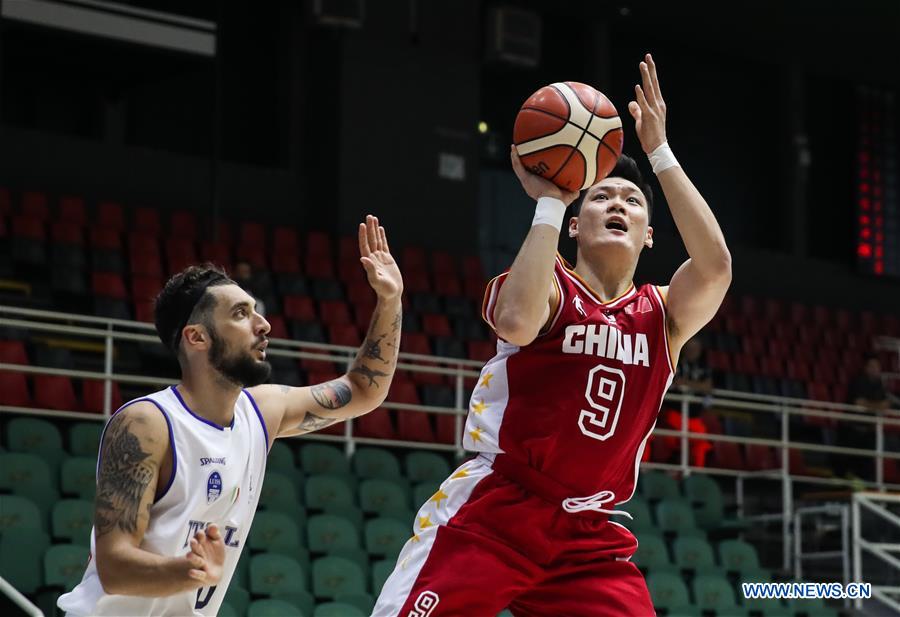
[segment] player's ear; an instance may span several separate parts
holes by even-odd
[[[578,217],[573,215],[570,219],[569,224],[568,234],[570,238],[575,238],[578,234]]]
[[[647,248],[653,248],[653,228],[650,226],[648,226],[646,236],[644,242],[644,246]]]
[[[183,329],[182,334],[182,338],[186,347],[192,347],[196,348],[204,346],[208,344],[210,340],[205,327],[201,324],[190,324]]]

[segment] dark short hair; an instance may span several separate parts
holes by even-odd
[[[181,272],[171,277],[157,297],[155,304],[155,324],[158,335],[163,344],[177,355],[183,328],[188,324],[201,323],[209,327],[211,313],[215,305],[215,297],[207,291],[211,287],[236,283],[219,267],[209,263],[198,266],[190,266]]]
[[[605,177],[609,178],[613,177],[622,178],[635,184],[643,194],[646,201],[648,213],[648,222],[652,219],[653,207],[653,195],[652,190],[648,182],[646,182],[635,160],[624,154],[620,156],[611,172]],[[584,199],[591,187],[582,191],[579,197],[573,204],[572,212],[573,216],[578,216]]]

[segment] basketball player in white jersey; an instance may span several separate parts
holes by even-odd
[[[306,433],[372,411],[384,401],[396,366],[400,335],[402,278],[377,219],[370,215],[359,227],[360,259],[378,299],[367,336],[350,370],[339,379],[307,388],[263,384],[272,370],[265,358],[269,323],[255,311],[253,299],[216,267],[191,267],[169,280],[156,302],[156,328],[161,339],[177,356],[183,373],[180,384],[125,404],[108,422],[101,440],[90,562],[77,588],[59,598],[58,605],[70,615],[215,615],[218,611],[247,538],[263,482],[267,452],[275,438]]]

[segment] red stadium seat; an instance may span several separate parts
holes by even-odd
[[[741,470],[748,469],[745,462],[738,443],[732,442],[715,441],[713,445],[714,459],[712,466],[728,469]]]
[[[318,231],[310,231],[306,237],[306,256],[309,258],[315,258],[326,257],[330,260],[333,254],[331,238],[326,232]]]
[[[761,310],[760,301],[757,297],[746,295],[740,297],[738,301],[741,314],[748,318],[753,319],[761,316]]]
[[[486,281],[484,270],[480,258],[473,256],[467,256],[463,258],[463,274],[466,279],[474,279],[482,281]]]
[[[266,256],[266,247],[239,243],[236,250],[236,257],[238,261],[243,260],[247,261],[252,266],[257,269],[267,269],[268,267]]]
[[[826,327],[833,323],[832,312],[829,308],[821,305],[816,305],[812,307],[812,322],[817,328]]]
[[[764,357],[760,361],[760,372],[762,375],[776,378],[782,378],[785,374],[784,362],[781,359]]]
[[[338,258],[340,262],[351,261],[351,262],[356,261],[357,263],[360,256],[359,251],[359,247],[358,236],[340,236],[338,247]]]
[[[238,248],[250,246],[263,249],[266,245],[266,232],[265,227],[262,223],[252,222],[245,222],[241,224],[239,236]]]
[[[436,436],[427,413],[408,410],[396,410],[397,430],[397,439],[405,441],[411,441],[432,443],[436,441]]]
[[[37,240],[46,240],[46,232],[44,224],[42,220],[36,218],[23,216],[14,216],[12,219],[12,236]]]
[[[111,298],[119,300],[124,300],[128,298],[128,294],[123,280],[121,276],[115,273],[97,272],[92,272],[92,290],[95,295],[99,297]]]
[[[496,344],[489,341],[471,341],[467,342],[468,352],[470,359],[486,362],[492,358],[496,353]]]
[[[172,274],[182,271],[187,267],[198,263],[197,255],[192,241],[185,238],[169,238],[166,242],[165,247],[166,261],[169,273]]]
[[[232,246],[234,236],[231,224],[227,221],[219,220],[214,226],[213,230],[214,234],[210,239],[222,243],[227,246]]]
[[[900,465],[896,459],[883,459],[883,478],[886,483],[900,484]]]
[[[227,244],[221,241],[216,242],[210,241],[202,241],[200,249],[200,257],[202,262],[210,262],[221,267],[228,269],[231,265],[232,261],[230,248]]]
[[[45,221],[50,220],[50,215],[47,196],[45,193],[36,191],[27,191],[22,194],[20,213],[25,216]]]
[[[404,270],[403,274],[404,290],[408,292],[419,293],[427,293],[431,291],[431,287],[429,282],[429,278],[427,274],[424,270]]]
[[[707,350],[707,361],[710,368],[715,371],[726,372],[733,371],[730,357],[728,353],[724,351],[711,350]]]
[[[279,253],[277,252],[272,255],[272,272],[279,274],[301,274],[300,262],[300,258],[296,255],[285,253]]]
[[[279,226],[274,229],[273,234],[273,250],[275,255],[288,255],[297,260],[300,254],[300,244],[297,230],[291,227]]]
[[[820,383],[814,382],[808,385],[807,392],[810,399],[824,401],[830,401],[833,399],[830,388],[826,383]]]
[[[396,439],[395,431],[388,410],[383,408],[379,408],[356,418],[353,422],[353,432],[355,436],[380,439]]]
[[[456,261],[452,255],[445,251],[433,251],[431,255],[431,270],[435,275],[450,276],[458,278],[460,273],[458,269]]]
[[[161,231],[161,224],[158,210],[154,208],[144,207],[138,207],[134,209],[133,223],[132,228],[136,231],[149,235],[158,236]]]
[[[29,365],[29,360],[23,342],[19,341],[0,341],[0,363]]]
[[[464,295],[474,301],[480,307],[482,304],[487,283],[488,282],[480,277],[478,278],[466,278],[464,281]]]
[[[434,285],[436,293],[442,296],[459,296],[463,295],[463,290],[459,280],[454,274],[444,274],[442,275],[435,275],[435,285]]]
[[[428,355],[432,354],[430,343],[427,335],[420,333],[413,333],[403,332],[401,336],[401,351],[409,353]]]
[[[154,300],[162,288],[163,284],[161,278],[150,276],[134,276],[132,279],[132,297],[136,300]]]
[[[32,401],[28,389],[26,378],[24,374],[2,371],[0,374],[0,404],[9,406],[28,407],[32,406]]]
[[[756,356],[748,354],[734,354],[734,367],[737,372],[753,375],[759,374],[759,368]]]
[[[154,300],[148,300],[136,300],[134,303],[134,309],[135,319],[140,322],[149,323],[154,323],[155,319],[155,304]]]
[[[304,266],[307,275],[312,278],[316,278],[327,279],[334,278],[335,274],[335,270],[333,261],[330,255],[323,254],[319,255],[309,255]]]
[[[55,221],[51,227],[51,239],[53,243],[58,244],[74,246],[84,246],[84,241],[83,228],[78,224],[65,221]]]
[[[101,250],[120,251],[122,247],[121,235],[118,230],[110,227],[92,227],[90,234],[90,241],[92,248]]]
[[[765,341],[760,337],[749,334],[742,337],[742,345],[743,353],[752,355],[761,356],[765,355],[766,349]]]
[[[344,301],[338,300],[332,301],[323,301],[319,303],[319,313],[322,323],[327,326],[351,324],[353,323],[348,305]]]
[[[35,375],[33,379],[35,396],[34,403],[36,407],[59,410],[77,411],[81,408],[75,395],[71,379],[65,376],[51,375]]]
[[[329,343],[336,345],[358,347],[362,341],[362,337],[360,337],[359,332],[355,324],[349,323],[348,324],[330,325],[328,327]]]
[[[82,390],[83,410],[87,412],[103,413],[104,389],[104,381],[99,380],[85,379],[82,384]],[[122,406],[122,398],[120,392],[118,383],[112,381],[111,388],[111,406],[110,411],[113,412]]]
[[[316,321],[317,317],[313,300],[309,297],[303,296],[285,295],[283,298],[283,312],[285,319],[300,321]]]
[[[362,286],[365,288],[370,289],[365,271],[358,257],[341,260],[338,265],[338,277],[342,283],[347,287],[356,286]]]
[[[278,338],[285,339],[289,338],[288,335],[287,330],[283,316],[279,315],[267,315],[266,318],[270,325],[271,329],[268,335],[271,338]]]
[[[457,416],[449,414],[435,414],[436,434],[436,440],[438,443],[451,444],[456,443],[457,426],[456,421]],[[463,418],[461,431],[464,430],[465,422]]]
[[[764,301],[763,308],[763,314],[767,320],[774,322],[783,320],[785,317],[785,308],[782,301],[775,299],[769,298]]]
[[[408,379],[399,376],[395,376],[390,388],[387,400],[390,402],[417,405],[422,404],[414,383]]]
[[[171,213],[169,229],[169,235],[173,237],[182,238],[190,240],[196,240],[197,234],[197,222],[195,214],[189,211],[179,210]]]
[[[84,202],[82,198],[71,196],[65,196],[60,198],[59,205],[59,210],[57,220],[81,226],[85,225],[87,220]]]
[[[790,321],[795,325],[808,323],[810,319],[810,312],[809,307],[804,304],[796,302],[792,302],[790,306]]]
[[[161,277],[163,273],[158,242],[156,236],[141,232],[132,232],[129,236],[129,262],[132,276],[139,275]]]
[[[120,203],[106,201],[98,204],[97,213],[97,226],[114,230],[122,233],[125,229],[124,213]]]
[[[780,468],[781,464],[777,452],[774,447],[756,444],[746,444],[745,449],[747,468],[750,470],[755,471]]]
[[[808,363],[797,360],[790,360],[786,362],[786,373],[788,378],[800,381],[807,381],[811,380],[811,372]]]
[[[837,309],[834,313],[834,322],[837,327],[842,330],[848,330],[857,326],[856,325],[850,311],[846,309]]]
[[[406,247],[402,249],[399,262],[404,272],[426,272],[427,262],[425,249],[420,247]]]

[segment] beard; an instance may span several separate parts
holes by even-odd
[[[253,387],[264,383],[269,379],[272,369],[270,364],[266,361],[259,361],[252,357],[249,351],[232,355],[226,355],[226,347],[224,342],[211,327],[209,331],[212,344],[209,351],[209,362],[226,380],[243,388]]]

